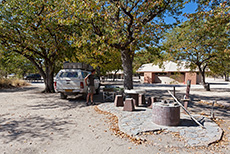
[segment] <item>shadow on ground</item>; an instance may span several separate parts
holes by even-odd
[[[189,127],[195,127],[193,126],[199,127],[198,123],[197,125],[193,120],[187,119],[180,119],[180,124],[177,126],[182,127],[180,126]]]
[[[134,87],[168,87],[166,88],[171,87],[173,87],[171,88],[172,90],[174,86],[175,87],[186,87],[186,85],[184,84],[156,84],[158,83],[154,84],[145,84],[137,83],[139,84],[134,84]]]
[[[24,86],[26,87],[19,87],[4,89],[0,89],[0,92],[12,93],[13,92],[21,92],[34,90],[38,88],[39,87]]]
[[[67,123],[67,118],[55,118],[51,119],[39,116],[35,116],[21,117],[21,118],[17,120],[10,118],[6,118],[2,115],[0,118],[0,136],[4,143],[9,143],[13,141],[23,141],[23,142],[28,139],[37,139],[42,141],[46,139],[53,140],[53,135],[62,137],[68,137],[66,132],[69,125],[73,125],[72,123],[68,122]]]
[[[32,96],[30,96],[30,99],[36,99],[38,103],[31,105],[29,105],[25,106],[34,109],[32,110],[55,109],[59,108],[63,110],[68,110],[76,108],[88,107],[86,105],[86,101],[83,97],[82,95],[72,96],[68,96],[68,98],[66,99],[61,99],[58,93],[53,93],[55,94],[43,94]],[[102,93],[98,94],[100,95],[94,95],[94,103],[97,105],[101,103],[102,101]],[[39,100],[40,99],[43,101],[39,102]]]

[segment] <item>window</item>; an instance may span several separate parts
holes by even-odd
[[[61,72],[60,77],[70,77],[68,78],[76,77],[74,78],[78,77],[78,72]]]
[[[166,73],[156,73],[156,75],[161,76],[166,76]]]
[[[84,78],[90,73],[87,72],[82,72],[82,77]]]

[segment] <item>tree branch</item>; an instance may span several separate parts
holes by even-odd
[[[121,8],[123,11],[130,19],[127,30],[128,30],[129,36],[128,34],[129,40],[132,36],[133,32],[132,33],[131,29],[133,22],[134,19],[132,14],[131,16],[131,13],[126,10],[122,5]]]
[[[42,66],[38,64],[34,58],[32,56],[25,54],[21,51],[14,49],[13,51],[24,56],[25,57],[29,60],[32,62],[30,63],[33,63],[35,67],[39,70],[40,74],[44,77],[42,78],[46,78],[46,75],[43,69],[42,70]]]
[[[45,5],[43,4],[40,11],[37,15],[38,16],[40,16],[42,13],[45,7]]]
[[[93,20],[92,18],[91,23],[92,24],[95,34],[99,35],[100,37],[104,35],[103,34],[98,26],[95,25]]]
[[[130,12],[128,13],[132,12],[133,9],[137,6],[140,1],[141,0],[138,0],[131,8],[128,12]]]
[[[17,27],[16,30],[18,32],[20,39],[20,41],[22,41],[22,37],[19,29]]]
[[[205,60],[204,58],[201,62],[201,64],[209,60],[214,57],[215,57],[215,55],[212,55],[208,56]]]
[[[170,0],[166,3],[165,3],[164,7],[160,8],[157,12],[150,11],[150,15],[149,13],[148,18],[145,18],[142,22],[143,25],[147,24],[149,22],[154,18],[161,13],[166,10],[167,6],[171,3],[171,0]],[[158,10],[156,8],[152,10]]]
[[[59,45],[59,41],[58,43],[56,34],[52,33],[52,32],[48,27],[46,28],[48,32],[49,32],[52,37],[54,37],[55,42],[56,44],[57,50],[53,50],[55,51],[51,53],[51,57],[54,57],[58,50],[59,51],[60,50]]]

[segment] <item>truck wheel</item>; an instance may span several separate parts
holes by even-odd
[[[61,100],[62,99],[66,99],[67,97],[68,96],[63,93],[60,93]]]

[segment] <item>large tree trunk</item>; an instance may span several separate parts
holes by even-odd
[[[113,75],[113,81],[115,81],[116,77],[116,75],[119,70],[116,70]]]
[[[51,74],[47,76],[45,80],[44,78],[45,85],[45,89],[44,92],[47,93],[54,93],[55,91],[54,92],[54,87],[53,83],[54,85],[53,80],[53,74],[52,76]]]
[[[133,74],[133,70],[132,65],[133,59],[130,54],[129,51],[130,50],[122,50],[121,52],[122,68],[123,66],[124,76],[124,88],[127,89],[133,89],[133,77],[132,79]]]
[[[44,72],[43,67],[40,63],[40,66],[34,59],[30,57],[25,57],[27,58],[33,63],[38,70],[40,74],[43,78],[44,80],[45,88],[43,92],[48,93],[53,93],[55,92],[53,82],[54,73],[55,63],[53,63],[49,61],[45,61],[44,63],[45,67],[45,71]]]
[[[224,73],[225,81],[229,81],[229,73]]]
[[[205,85],[206,84],[205,79],[205,74],[202,70],[200,73],[201,73],[201,79],[202,85]]]
[[[54,64],[50,63],[52,64],[48,63],[45,63],[46,67],[45,65],[46,70],[45,70],[46,72],[44,80],[45,84],[45,88],[44,92],[47,93],[53,93],[55,92],[54,87],[53,79],[54,75]]]
[[[206,91],[210,91],[210,85],[209,84],[205,82],[205,68],[202,69],[201,66],[197,66],[199,67],[199,71],[201,74],[201,81],[203,86]]]

